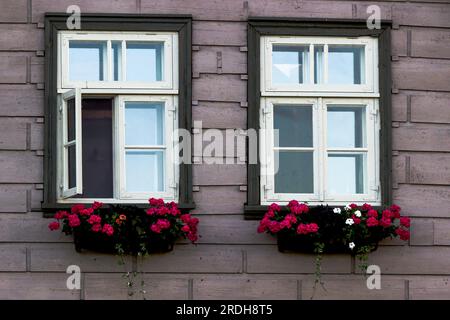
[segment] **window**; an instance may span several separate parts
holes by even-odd
[[[100,201],[107,203],[123,203],[146,204],[150,196],[180,202],[180,208],[192,208],[192,193],[191,169],[189,164],[179,164],[175,157],[180,154],[174,134],[178,128],[190,129],[190,41],[191,17],[166,17],[144,16],[88,15],[82,30],[66,30],[65,15],[47,15],[46,26],[50,29],[46,41],[54,46],[48,58],[52,68],[47,76],[49,103],[47,107],[46,176],[44,208],[63,207],[74,203]]]
[[[376,31],[369,30],[362,24],[348,22],[298,22],[264,21],[256,18],[249,23],[249,128],[259,129],[259,160],[257,165],[249,164],[248,178],[249,190],[246,212],[251,214],[264,211],[266,206],[274,202],[284,204],[293,199],[315,205],[324,204],[339,206],[352,202],[380,205],[389,201],[389,179],[381,178],[390,168],[387,158],[390,154],[387,143],[380,138],[390,137],[385,124],[389,118],[385,109],[389,107],[385,85],[378,77],[385,76],[389,82],[389,72],[385,61],[386,47],[386,26]]]

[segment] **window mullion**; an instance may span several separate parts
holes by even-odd
[[[121,81],[126,81],[126,45],[126,41],[124,40],[122,40],[121,51]]]
[[[319,119],[318,124],[319,140],[318,138],[319,144],[318,148],[319,160],[318,168],[319,176],[319,200],[324,202],[325,198],[325,183],[327,171],[326,165],[327,161],[326,142],[326,106],[324,103],[322,98],[318,98],[318,109]]]
[[[323,70],[324,84],[328,84],[328,44],[325,44],[324,47],[324,53],[323,66]]]

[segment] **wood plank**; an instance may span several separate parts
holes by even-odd
[[[27,147],[27,126],[25,121],[17,118],[0,118],[0,150],[25,150]]]
[[[450,274],[450,247],[420,247],[398,246],[394,247],[390,246],[385,247],[382,247],[370,254],[368,263],[380,266],[382,274],[400,274],[404,275],[409,274],[420,274],[424,275],[431,274]]]
[[[30,129],[30,149],[33,150],[43,150],[44,148],[44,125],[42,124],[36,123],[32,123]]]
[[[401,206],[405,215],[417,217],[448,217],[448,211],[443,208],[450,208],[450,194],[448,186],[437,186],[415,185],[409,185],[403,184],[398,186],[399,188],[393,190],[393,202]]]
[[[367,285],[366,278],[360,277],[357,279],[335,279],[331,280],[323,277],[324,287],[318,284],[314,292],[314,280],[302,280],[301,296],[303,300],[313,299],[316,300],[396,300],[405,298],[405,280],[390,280],[383,281],[383,276],[381,279],[381,289],[368,289]]]
[[[194,51],[192,56],[193,72],[201,73],[238,74],[243,74],[247,73],[246,62],[247,56],[245,52],[241,52],[238,47],[230,47],[206,46],[202,46],[199,51]]]
[[[394,22],[400,25],[413,26],[436,27],[441,27],[446,28],[450,27],[450,8],[447,4],[400,4],[393,6],[392,15]]]
[[[247,101],[247,94],[246,90],[247,86],[247,81],[241,80],[238,75],[219,75],[205,74],[198,78],[193,80],[193,100],[229,102],[236,102]]]
[[[20,86],[16,85],[8,86],[4,85],[0,85],[0,95],[2,98],[2,105],[0,109],[0,116],[25,116],[29,117],[34,116],[43,116],[44,104],[44,90],[37,90],[35,86],[25,85]]]
[[[412,151],[450,151],[450,128],[430,125],[425,126],[415,125],[413,126],[402,126],[392,129],[393,145],[393,150]]]
[[[405,122],[407,121],[407,95],[403,94],[393,94],[392,97],[392,121]]]
[[[415,300],[429,300],[427,299],[436,300],[450,300],[450,282],[448,276],[445,277],[419,277],[421,278],[411,280],[409,284],[409,295],[410,299]]]
[[[106,0],[98,0],[94,1],[86,0],[77,0],[75,3],[71,0],[61,0],[56,2],[52,0],[32,0],[32,22],[44,22],[44,14],[47,12],[65,12],[69,6],[75,4],[80,7],[82,16],[83,13],[136,13],[138,12],[137,3],[135,0],[120,0],[116,1]]]
[[[129,297],[129,292],[126,284],[127,280],[123,277],[123,274],[94,274],[90,273],[85,275],[84,286],[84,298],[87,300],[142,300],[143,297],[139,290],[146,290],[145,297],[148,300],[184,300],[188,299],[188,279],[178,279],[176,275],[169,278],[163,278],[159,276],[145,275],[138,274],[133,288],[135,293]],[[144,281],[144,287],[140,283],[142,278]]]
[[[23,245],[17,244],[0,244],[0,271],[16,271],[14,272],[26,271],[26,249]]]
[[[448,185],[450,180],[450,154],[434,154],[417,154],[411,155],[410,160],[410,183],[415,184],[425,184]]]
[[[400,89],[420,90],[441,91],[450,91],[450,82],[446,80],[450,78],[450,60],[439,60],[412,58],[404,58],[400,60],[392,63],[392,71],[394,87]]]
[[[246,248],[247,258],[247,273],[297,273],[301,274],[306,273],[314,273],[315,267],[315,254],[285,253],[280,253],[275,245],[260,245],[256,246],[250,246]],[[342,255],[328,254],[323,257],[322,268],[322,273],[351,273],[351,257],[348,255]]]
[[[228,22],[194,21],[192,25],[192,41],[193,45],[208,45],[215,46],[213,45],[224,46],[246,46],[247,36],[246,32],[247,30],[247,24],[244,22]]]
[[[2,151],[0,154],[0,183],[42,183],[43,179],[43,157],[36,156],[34,152],[10,151]]]
[[[1,52],[0,55],[0,74],[2,75],[0,78],[0,83],[7,83],[12,84],[16,83],[18,84],[27,82],[27,57],[23,56],[14,56],[9,53],[5,53]]]
[[[246,192],[241,192],[238,186],[201,186],[199,192],[193,192],[194,202],[196,203],[196,207],[192,212],[196,214],[218,214],[241,213],[243,209],[243,204],[246,199]]]
[[[191,245],[177,245],[172,252],[161,254],[155,254],[146,259],[139,265],[138,269],[147,272],[172,273],[237,273],[242,272],[242,250],[236,246],[225,246],[199,245],[195,246]]]
[[[434,245],[442,245],[449,246],[450,244],[450,220],[448,219],[436,219],[434,225]]]
[[[196,131],[193,135],[193,157],[203,157],[203,163],[210,164],[214,162],[207,162],[210,160],[215,160],[219,161],[219,164],[226,163],[226,164],[243,163],[246,157],[246,136],[237,129],[208,129],[204,128],[201,130]],[[239,158],[234,161],[234,159],[228,159],[224,161],[223,157],[230,158]]]
[[[206,185],[211,186],[240,185],[246,185],[246,165],[236,164],[202,164],[198,165],[194,164],[193,167],[193,184],[202,186]]]
[[[219,299],[232,300],[250,300],[259,299],[280,300],[297,299],[297,283],[298,282],[286,279],[277,279],[272,280],[268,279],[230,278],[223,279],[219,278],[212,279],[204,278],[199,279],[195,279],[193,285],[193,298],[201,300],[215,300]]]
[[[413,29],[411,35],[411,56],[415,57],[428,58],[450,58],[450,30],[442,30],[430,29],[426,29]]]
[[[45,82],[44,75],[44,58],[40,57],[31,57],[30,62],[30,75],[31,73],[30,79],[31,83],[43,83]]]
[[[68,290],[66,285],[67,277],[70,275],[63,273],[21,273],[15,272],[13,273],[0,273],[0,299],[5,300],[75,300],[80,299],[80,290]]]
[[[400,156],[396,156],[392,157],[392,167],[393,183],[395,184],[402,183],[406,182],[406,159],[404,155],[398,155]]]
[[[427,219],[413,218],[411,221],[411,226],[410,230],[411,232],[410,245],[434,245],[434,223],[433,219]]]
[[[27,212],[27,192],[25,186],[15,185],[0,185],[0,203],[2,204],[0,207],[0,212],[7,213],[23,213]]]
[[[35,25],[29,24],[0,24],[0,50],[6,50],[10,51],[19,50],[29,51],[44,50],[44,29],[37,29]]]
[[[391,47],[392,55],[395,56],[407,56],[407,31],[403,29],[398,29],[396,30],[392,30],[391,33]]]
[[[114,255],[88,252],[78,253],[76,252],[72,243],[61,243],[59,244],[34,244],[30,245],[30,271],[35,272],[66,272],[67,267],[70,265],[75,265],[79,266],[82,272],[100,272],[104,273],[115,272],[124,272],[124,266],[118,264],[118,258]],[[126,264],[130,265],[131,261],[130,257],[125,257]]]
[[[217,128],[221,129],[232,128],[246,128],[247,124],[247,109],[242,107],[237,103],[208,102],[201,101],[198,106],[194,106],[192,109],[192,113],[193,121],[202,121],[203,128]]]
[[[412,95],[411,98],[411,121],[418,122],[445,123],[450,123],[450,95],[446,96],[437,96],[429,94],[424,96]]]
[[[2,8],[0,11],[0,21],[3,23],[25,23],[27,22],[28,0],[16,0],[14,1],[6,1],[2,2]]]

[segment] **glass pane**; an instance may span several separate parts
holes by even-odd
[[[81,197],[88,198],[113,198],[113,136],[112,99],[83,99],[82,106],[82,141],[83,189],[83,193]]]
[[[106,42],[80,41],[69,41],[69,78],[73,81],[100,81],[105,80],[104,75],[106,68]]]
[[[314,82],[315,84],[319,84],[323,83],[323,68],[324,46],[322,45],[315,45],[314,48],[314,57],[315,61],[314,68]]]
[[[314,188],[313,157],[313,152],[302,152],[280,151],[277,158],[277,154],[275,154],[275,168],[278,168],[278,172],[275,173],[275,193],[314,193]]]
[[[351,106],[349,107],[345,106],[328,106],[327,121],[328,147],[357,148],[366,147],[365,130],[365,110],[364,106]]]
[[[127,59],[127,74],[126,79],[130,81],[143,81],[148,82],[163,81],[163,59],[164,43],[127,42],[126,61]]]
[[[67,147],[68,167],[68,189],[70,189],[76,187],[76,145],[74,144]]]
[[[364,46],[329,46],[328,51],[328,83],[333,84],[360,84],[365,83],[364,75],[365,71],[364,64]]]
[[[312,105],[276,105],[274,108],[274,129],[278,130],[279,138],[279,145],[277,145],[277,141],[275,141],[276,146],[285,147],[313,147],[312,111]]]
[[[74,99],[67,100],[67,142],[69,142],[75,140],[76,131],[75,114],[75,99]]]
[[[122,58],[122,47],[121,42],[117,41],[112,41],[111,46],[112,50],[113,76],[113,81],[117,81],[121,80],[121,72],[122,66],[121,68]]]
[[[328,154],[328,187],[327,191],[331,194],[360,194],[365,193],[365,180],[364,176],[365,168],[365,154]]]
[[[126,165],[126,188],[127,192],[155,192],[164,190],[164,156],[163,151],[138,151],[134,150],[132,151],[126,151],[125,159]]]
[[[309,46],[281,45],[274,45],[272,55],[272,82],[279,84],[294,84],[309,83]]]
[[[125,102],[125,145],[163,145],[164,141],[163,137],[164,109],[164,104],[159,102]]]

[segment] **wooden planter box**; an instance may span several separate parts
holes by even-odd
[[[74,243],[76,252],[90,251],[102,253],[113,254],[118,253],[115,247],[114,238],[106,236],[100,233],[80,233],[74,232]],[[169,252],[173,250],[174,241],[163,240],[156,238],[149,241],[147,245],[148,251],[150,253],[164,253]],[[136,255],[139,251],[138,243],[134,246],[131,243],[128,248],[124,248],[126,254]]]

